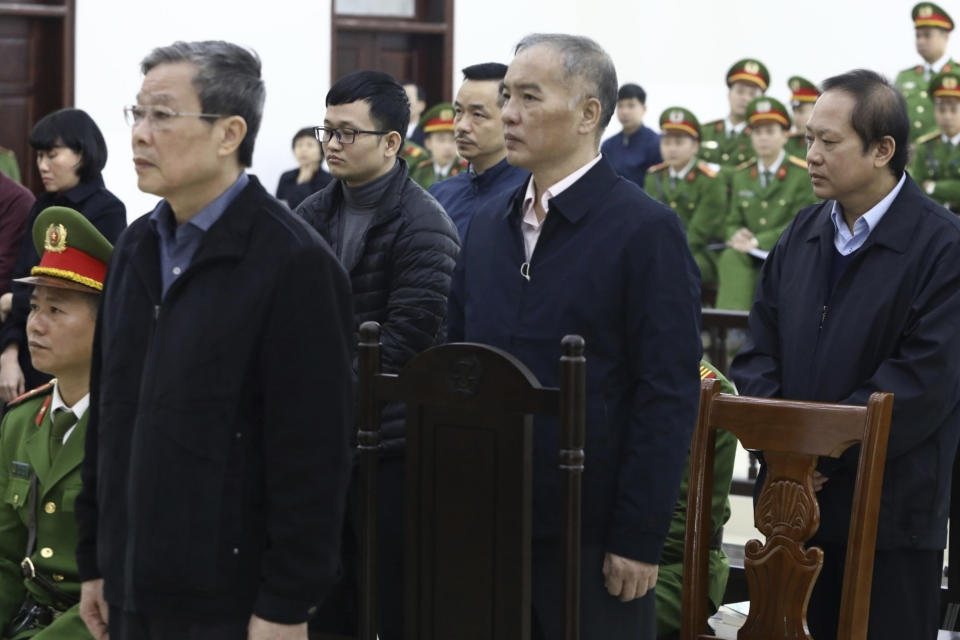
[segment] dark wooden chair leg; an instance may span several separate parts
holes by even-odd
[[[378,323],[366,322],[360,328],[360,340],[358,350],[358,410],[359,518],[359,640],[377,640],[378,594],[377,574],[377,521],[378,503],[377,476],[380,447],[380,408],[374,387],[376,377],[380,372],[380,329]]]
[[[584,340],[578,336],[566,336],[563,340],[563,355],[561,361],[560,407],[562,435],[561,449],[559,455],[559,466],[564,478],[563,562],[564,578],[564,640],[580,640],[580,578],[582,475],[584,464],[585,417],[585,371]]]

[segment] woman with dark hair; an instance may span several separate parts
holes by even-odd
[[[320,144],[315,135],[313,127],[306,127],[299,130],[295,135],[292,142],[293,153],[299,165],[299,169],[293,169],[282,174],[279,181],[276,193],[277,198],[285,202],[292,211],[307,197],[326,186],[332,179],[331,175],[322,169],[323,152]]]
[[[120,200],[105,188],[101,172],[107,161],[107,147],[100,129],[87,113],[79,109],[67,108],[46,115],[36,123],[28,140],[37,154],[36,161],[44,187],[31,210],[27,228],[31,229],[38,215],[46,208],[56,205],[66,206],[81,212],[111,243],[115,243],[126,224],[126,209]],[[26,321],[29,310],[30,285],[14,283],[11,292],[0,297],[0,315],[7,315],[0,334],[0,400],[6,402],[48,380],[49,376],[35,371],[31,365],[26,345]],[[28,277],[33,267],[39,263],[39,256],[34,246],[32,234],[26,233],[12,278]]]

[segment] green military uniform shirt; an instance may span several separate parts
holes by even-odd
[[[725,222],[724,239],[729,240],[738,229],[745,227],[753,233],[759,243],[757,248],[763,251],[771,250],[788,224],[802,208],[817,201],[814,195],[804,160],[786,154],[775,175],[764,185],[756,159],[742,165],[733,173],[729,212]],[[750,255],[728,248],[722,252],[718,262],[719,281],[716,306],[723,309],[748,310],[752,302],[756,281],[762,261]]]
[[[422,187],[427,190],[436,182],[455,176],[462,172],[467,170],[469,163],[465,160],[458,157],[454,161],[449,171],[446,176],[438,177],[436,173],[432,157],[428,157],[411,165],[410,173],[410,177]]]
[[[746,127],[740,132],[727,137],[726,120],[721,119],[702,125],[700,132],[701,138],[700,143],[699,158],[706,162],[722,166],[735,167],[755,157],[750,137],[750,126]]]
[[[680,489],[679,500],[675,508],[661,558],[655,592],[657,620],[657,635],[662,636],[680,629],[681,624],[682,580],[683,559],[687,509],[687,494],[689,486],[689,461],[683,473]],[[711,536],[715,543],[711,549],[708,557],[710,613],[714,613],[721,605],[729,574],[729,560],[719,545],[723,527],[730,517],[729,495],[737,446],[737,438],[730,432],[718,430],[716,436],[714,464],[713,490],[711,504]],[[735,386],[707,362],[701,362],[700,372],[701,380],[712,378],[720,380],[722,393],[737,394]]]
[[[912,178],[935,200],[955,213],[960,213],[960,147],[944,140],[944,135],[937,131],[918,138],[916,148],[909,172]],[[928,187],[928,182],[932,182],[932,191]]]
[[[21,175],[18,163],[15,155],[13,151],[3,147],[0,147],[0,171],[16,182],[21,182]]]
[[[929,78],[924,77],[924,65],[918,65],[901,71],[897,76],[895,83],[907,103],[908,113],[910,120],[910,140],[915,141],[920,137],[932,132],[936,129],[933,112],[933,104],[928,92]],[[940,72],[949,71],[958,65],[951,58],[942,68]]]
[[[75,605],[59,616],[46,629],[28,631],[9,638],[2,633],[28,594],[40,604],[51,604],[51,599],[45,591],[23,578],[20,567],[27,546],[30,497],[30,477],[35,473],[38,480],[36,503],[37,535],[35,549],[31,557],[38,573],[67,593],[79,596],[80,584],[75,554],[78,533],[75,518],[75,501],[81,487],[81,469],[88,411],[84,414],[52,462],[50,458],[50,433],[52,416],[48,414],[54,386],[50,384],[13,401],[0,426],[0,579],[0,636],[5,640],[18,640],[35,637],[39,640],[83,640],[92,638],[81,618]]]
[[[686,229],[688,244],[700,270],[703,283],[715,283],[717,279],[716,260],[717,252],[707,249],[709,242],[723,242],[723,226],[728,209],[725,185],[715,172],[701,160],[684,175],[671,181],[669,167],[665,162],[650,168],[645,181],[645,190],[652,197],[667,205],[677,213]]]
[[[413,170],[416,165],[425,160],[430,158],[430,153],[423,147],[411,141],[408,140],[404,142],[404,146],[399,155],[399,157],[403,159],[407,162],[409,170]]]
[[[807,150],[805,135],[798,133],[794,133],[789,136],[784,148],[787,154],[801,159],[805,159]]]

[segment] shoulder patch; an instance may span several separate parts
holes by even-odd
[[[697,163],[697,169],[703,174],[711,178],[715,178],[718,174],[717,171],[710,167],[706,162],[701,161]]]
[[[660,163],[652,166],[648,168],[648,173],[656,173],[666,168],[669,165],[665,162]]]
[[[427,158],[423,160],[422,160],[415,165],[415,168],[418,169],[425,167],[429,165],[432,165],[432,158]]]
[[[404,153],[409,156],[414,158],[418,157],[423,154],[422,148],[413,145],[409,145],[404,149]]]
[[[932,140],[938,139],[942,133],[938,130],[936,130],[923,135],[916,139],[916,144],[924,144]]]
[[[713,379],[717,377],[715,372],[709,368],[702,364],[700,366],[700,380]]]
[[[757,158],[752,158],[735,167],[735,170],[742,170],[750,167],[757,163]]]
[[[9,409],[14,407],[32,398],[52,393],[54,382],[52,379],[51,381],[41,386],[26,392],[15,398],[6,404],[6,408]]]
[[[788,155],[788,161],[792,164],[805,170],[809,169],[808,168],[808,162],[805,160],[798,157],[792,155]]]

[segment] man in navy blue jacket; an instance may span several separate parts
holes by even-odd
[[[809,170],[816,195],[826,201],[801,211],[766,260],[750,317],[752,340],[733,363],[732,377],[743,394],[864,405],[873,391],[894,392],[894,406],[880,512],[869,627],[870,639],[937,638],[942,551],[945,545],[951,474],[960,434],[960,227],[957,217],[924,195],[904,170],[907,159],[909,122],[903,98],[880,75],[860,69],[828,80],[807,124]],[[823,523],[811,542],[824,548],[824,567],[814,587],[808,611],[809,628],[814,638],[835,638],[857,451],[853,449],[840,458],[821,460],[815,482]]]
[[[508,162],[530,170],[533,178],[501,204],[476,212],[455,272],[450,309],[450,339],[482,342],[502,348],[522,360],[545,385],[557,385],[560,342],[565,334],[581,334],[587,345],[587,431],[584,494],[581,601],[582,638],[648,640],[655,636],[654,594],[657,566],[676,500],[698,402],[699,314],[699,277],[677,216],[618,174],[598,152],[599,139],[615,108],[617,87],[615,70],[607,53],[589,38],[560,35],[532,35],[521,41],[502,85],[503,116]],[[560,505],[560,474],[557,468],[558,428],[556,421],[538,420],[534,435],[533,576],[534,638],[561,638]]]

